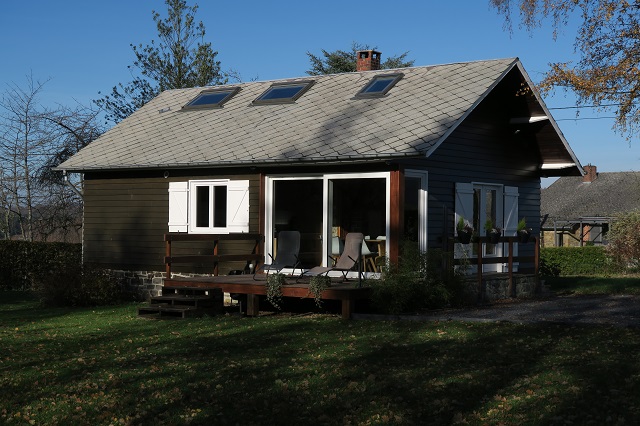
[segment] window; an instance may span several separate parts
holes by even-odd
[[[518,188],[499,185],[475,183],[456,183],[454,227],[461,216],[472,225],[476,234],[484,235],[484,226],[487,220],[491,220],[495,226],[501,228],[503,236],[512,236],[516,233],[518,218]],[[483,256],[490,257],[502,257],[503,249],[502,244],[483,244]],[[477,256],[475,245],[468,246],[458,244],[456,251],[456,257]],[[496,271],[500,272],[503,268],[501,264],[489,264],[485,266],[485,271]],[[517,247],[514,247],[514,256],[517,256]]]
[[[219,108],[239,91],[239,87],[234,88],[216,89],[202,91],[198,96],[185,105],[183,109]]]
[[[219,180],[194,180],[186,182],[169,182],[169,232],[209,233],[249,232],[249,181],[245,180],[236,181],[221,179]]]
[[[283,83],[276,83],[274,84],[253,101],[253,104],[269,104],[292,103],[298,99],[313,85],[314,81],[303,81],[305,82]]]
[[[371,240],[382,240],[377,245],[371,244],[371,250],[378,249],[382,243],[385,253],[387,248],[384,242],[389,234],[390,188],[389,172],[372,172],[374,173],[271,176],[266,177],[265,253],[273,253],[275,236],[282,230],[299,230],[302,235],[300,259],[303,267],[311,267],[319,265],[330,265],[332,261],[330,255],[340,253],[340,239],[344,239],[349,232],[361,232]]]
[[[390,74],[388,75],[380,75],[373,78],[355,97],[380,97],[385,95],[403,76],[403,74]]]

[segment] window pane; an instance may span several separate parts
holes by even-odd
[[[405,180],[405,189],[404,222],[405,239],[415,242],[419,242],[419,198],[421,187],[421,178],[407,177]]]
[[[207,186],[196,186],[196,227],[209,227],[209,214],[210,210],[209,187]]]
[[[227,186],[213,186],[214,194],[214,227],[227,227]]]
[[[232,92],[228,91],[222,92],[215,92],[203,93],[187,104],[189,106],[217,105],[222,101]]]
[[[396,78],[395,76],[391,77],[387,77],[377,78],[368,86],[364,89],[364,93],[379,93],[384,92],[387,88]]]
[[[496,221],[496,190],[485,190],[485,221],[490,219],[494,227],[497,227],[498,225]],[[488,243],[487,242],[485,254],[488,255],[493,255],[497,254],[496,245]]]

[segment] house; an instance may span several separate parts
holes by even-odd
[[[580,176],[583,169],[517,58],[380,70],[380,52],[359,51],[358,72],[165,91],[58,167],[62,172],[84,174],[84,261],[121,271],[143,282],[162,283],[164,251],[163,235],[169,231],[192,234],[259,233],[265,236],[262,254],[272,253],[278,231],[292,229],[302,232],[302,266],[328,265],[333,239],[358,231],[382,243],[380,249],[392,262],[398,259],[401,240],[412,240],[424,250],[442,246],[445,239],[455,236],[455,223],[461,215],[479,230],[486,219],[491,219],[509,235],[514,235],[519,217],[540,218],[540,176]],[[484,258],[503,254],[502,245],[488,246]],[[532,245],[522,247],[521,254],[533,255]],[[538,224],[529,220],[535,234],[539,232]]]
[[[541,211],[542,215],[543,245],[548,246],[582,246],[586,244],[602,245],[607,243],[606,236],[612,221],[619,214],[640,209],[640,172],[598,172],[596,165],[585,165],[586,174],[582,178],[570,176],[561,177],[548,187],[542,190]]]

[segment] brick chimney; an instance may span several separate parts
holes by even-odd
[[[380,70],[380,63],[381,53],[373,50],[365,50],[357,52],[357,56],[356,71],[363,71]]]
[[[596,180],[598,175],[596,166],[590,164],[583,167],[586,173],[583,177],[583,182],[592,182]]]

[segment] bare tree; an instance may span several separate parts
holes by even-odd
[[[58,231],[64,241],[74,226],[79,226],[80,200],[71,188],[65,186],[61,175],[51,172],[51,167],[58,164],[97,137],[101,130],[97,125],[96,112],[81,107],[48,109],[39,104],[39,98],[47,81],[39,82],[29,75],[24,86],[9,84],[0,102],[0,209],[3,213],[2,232],[4,238],[10,238],[15,232],[15,223],[22,239],[31,241],[35,239],[46,240]]]

